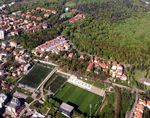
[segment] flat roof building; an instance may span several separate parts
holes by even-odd
[[[71,116],[73,112],[74,107],[66,103],[62,103],[60,106],[59,111],[63,114],[68,117],[72,117]]]

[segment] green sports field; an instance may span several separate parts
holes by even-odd
[[[55,73],[49,80],[45,86],[45,89],[48,90],[50,89],[54,94],[57,90],[59,90],[60,87],[64,85],[63,84],[67,81],[67,78],[64,77],[57,73]]]
[[[83,113],[87,114],[89,117],[90,113],[92,114],[90,115],[94,115],[94,114],[100,105],[102,101],[103,98],[102,97],[95,94],[89,92],[85,90],[75,86],[68,83],[66,83],[63,87],[63,88],[59,90],[55,96],[58,99],[62,100],[64,102],[68,103],[72,103],[78,106],[78,109]],[[91,111],[90,110],[90,103],[91,105]]]
[[[29,87],[37,88],[39,85],[47,76],[53,69],[55,67],[52,66],[39,63],[38,63],[36,64],[35,64],[28,74],[23,78],[20,80],[22,81],[18,82],[24,85],[31,86]]]

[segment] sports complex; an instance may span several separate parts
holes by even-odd
[[[44,90],[50,91],[54,93],[54,99],[60,102],[61,103],[65,102],[66,103],[73,106],[78,112],[82,112],[84,114],[88,116],[93,116],[100,107],[101,104],[103,100],[104,94],[96,94],[92,92],[90,92],[93,87],[89,84],[82,81],[76,78],[75,78],[73,82],[72,77],[70,77],[68,78],[63,75],[59,73],[55,73],[49,80],[45,86]]]
[[[54,100],[58,101],[60,104],[64,102],[74,107],[76,111],[80,112],[86,115],[87,116],[94,116],[94,115],[99,109],[102,103],[104,96],[104,92],[103,90],[99,88],[95,89],[96,88],[93,89],[94,86],[91,85],[82,81],[82,80],[77,79],[77,77],[73,76],[66,76],[63,72],[61,73],[56,70],[55,71],[55,66],[50,65],[41,63],[36,63],[30,71],[19,81],[20,87],[27,88],[31,91],[29,92],[34,92],[41,84],[44,81],[48,78],[43,87],[45,97],[48,93],[52,93],[53,95]],[[96,92],[92,90],[96,90],[99,89],[102,91],[96,91]]]

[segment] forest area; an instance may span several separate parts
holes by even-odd
[[[148,62],[149,64],[149,53],[148,53],[150,48],[148,44],[150,43],[148,33],[149,29],[150,28],[146,27],[148,22],[149,24],[149,14],[147,14],[148,9],[144,7],[139,6],[138,4],[134,4],[134,1],[130,0],[116,0],[114,1],[109,1],[100,3],[82,4],[77,5],[77,8],[81,11],[87,14],[87,16],[85,20],[72,25],[65,24],[63,28],[63,34],[71,40],[73,41],[73,42],[79,50],[92,54],[106,58],[112,58],[120,62],[124,62],[130,64],[139,64]]]

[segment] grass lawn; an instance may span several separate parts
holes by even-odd
[[[67,103],[69,103],[69,102],[74,104],[77,105],[79,110],[84,113],[88,115],[90,115],[90,103],[92,107],[91,110],[91,115],[95,115],[94,114],[100,105],[102,101],[103,98],[99,96],[89,92],[85,90],[75,86],[68,83],[67,82],[59,92],[58,90],[58,93],[54,96],[57,98]]]
[[[51,66],[38,63],[35,65],[34,66],[26,76],[22,79],[21,80],[19,83],[29,86],[35,88],[37,88],[39,85],[47,76],[52,70],[53,67]]]

